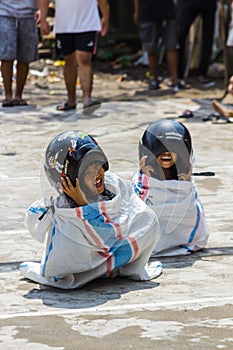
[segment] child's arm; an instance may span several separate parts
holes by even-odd
[[[79,185],[78,179],[76,177],[76,186],[74,187],[71,182],[68,176],[65,177],[67,178],[62,177],[61,180],[62,180],[61,189],[70,197],[76,202],[78,206],[83,206],[88,204],[84,193],[81,189]]]
[[[190,163],[190,169],[188,173],[186,174],[187,173],[182,173],[178,174],[178,180],[185,181],[191,181],[192,171],[192,166]]]

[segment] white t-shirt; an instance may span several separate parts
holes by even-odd
[[[99,14],[97,0],[56,0],[56,5],[55,24],[54,29],[55,33],[76,33],[92,31],[101,31],[101,22]]]

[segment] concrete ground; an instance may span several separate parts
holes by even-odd
[[[29,107],[0,108],[0,160],[1,168],[0,235],[1,239],[0,262],[1,289],[0,296],[0,349],[35,350],[52,349],[60,350],[159,349],[216,349],[233,350],[233,222],[232,218],[233,198],[233,141],[233,124],[205,122],[201,118],[212,113],[211,98],[221,97],[223,91],[218,89],[206,90],[191,89],[188,93],[180,92],[174,95],[166,88],[154,93],[147,92],[145,83],[138,81],[121,81],[111,75],[105,79],[96,74],[93,96],[98,97],[103,101],[102,107],[92,116],[83,116],[80,103],[76,113],[57,113],[54,106],[66,98],[63,80],[58,78],[44,86],[40,81],[30,80],[25,91]],[[38,285],[22,278],[17,267],[24,261],[39,261],[43,252],[43,245],[33,241],[23,223],[26,209],[35,200],[51,192],[43,172],[43,157],[45,148],[54,135],[62,131],[75,128],[90,132],[96,137],[108,156],[112,171],[129,181],[137,166],[137,143],[143,131],[149,123],[163,117],[178,117],[187,108],[193,111],[194,117],[189,119],[179,118],[189,129],[193,138],[196,172],[207,171],[216,172],[214,177],[199,176],[195,178],[200,197],[204,204],[211,237],[205,250],[186,257],[161,258],[164,268],[163,274],[158,278],[149,282],[137,282],[121,279],[94,281],[79,290],[64,291]]]

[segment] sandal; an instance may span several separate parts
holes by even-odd
[[[76,105],[70,105],[68,102],[64,102],[66,103],[61,104],[56,107],[56,110],[61,111],[67,111],[76,109]]]
[[[182,113],[183,114],[178,117],[181,118],[190,118],[194,117],[194,115],[192,111],[188,109],[187,109]]]
[[[22,99],[17,99],[13,100],[13,105],[16,106],[27,106],[28,105],[26,101]]]
[[[212,113],[206,117],[204,117],[203,116],[202,121],[206,122],[207,121],[215,121],[219,119],[220,117],[220,115],[216,113]]]
[[[212,121],[213,124],[218,124],[233,123],[233,118],[230,117],[226,117],[219,114],[213,113],[212,112],[209,116],[202,118],[202,121],[206,122],[207,121]]]
[[[199,75],[197,79],[199,83],[203,84],[207,84],[211,82],[211,81],[207,76]]]
[[[218,119],[212,121],[213,124],[222,124],[229,123],[233,123],[233,118],[229,117],[229,118],[223,116],[219,116],[219,118],[216,118]]]
[[[12,100],[4,100],[2,104],[2,107],[14,107],[14,101]]]
[[[180,80],[178,83],[179,90],[180,89],[191,89],[191,85],[187,83],[183,80]]]
[[[157,90],[161,88],[159,82],[155,80],[151,80],[149,83],[149,90]]]
[[[83,110],[83,114],[89,115],[91,114],[101,106],[101,102],[97,100],[90,100],[84,105]]]

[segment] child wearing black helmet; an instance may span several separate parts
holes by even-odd
[[[106,188],[104,180],[105,180],[105,171],[107,171],[109,167],[107,158],[102,150],[93,138],[89,135],[85,135],[83,143],[83,138],[79,137],[75,148],[69,148],[64,164],[61,180],[60,189],[63,190],[69,205],[72,207],[87,205],[89,203],[114,199],[115,194]]]
[[[193,154],[191,137],[187,128],[181,123],[171,119],[161,119],[148,126],[143,135],[139,143],[139,162],[140,168],[133,177],[132,184],[135,191],[146,204],[153,209],[159,220],[160,226],[160,238],[154,247],[152,256],[165,255],[172,255],[187,254],[201,249],[206,245],[209,235],[203,207],[192,179],[192,160]]]
[[[46,239],[47,243],[44,256],[41,263],[25,262],[20,265],[20,270],[23,276],[39,283],[65,289],[79,288],[90,281],[99,277],[109,277],[122,276],[137,280],[148,280],[158,277],[161,273],[162,269],[160,261],[147,265],[153,246],[157,242],[159,234],[159,226],[158,221],[152,210],[148,207],[137,197],[132,188],[126,185],[120,178],[108,171],[109,166],[107,158],[103,151],[92,136],[77,130],[60,133],[52,140],[47,148],[45,156],[45,172],[51,185],[57,189],[59,193],[58,197],[44,198],[32,204],[27,213],[27,226],[33,237],[42,242]]]
[[[139,148],[140,166],[143,172],[144,173],[160,180],[183,180],[190,181],[192,172],[191,157],[192,159],[192,143],[190,134],[187,128],[181,123],[173,120],[163,119],[151,124],[144,133],[142,139],[139,144]]]

